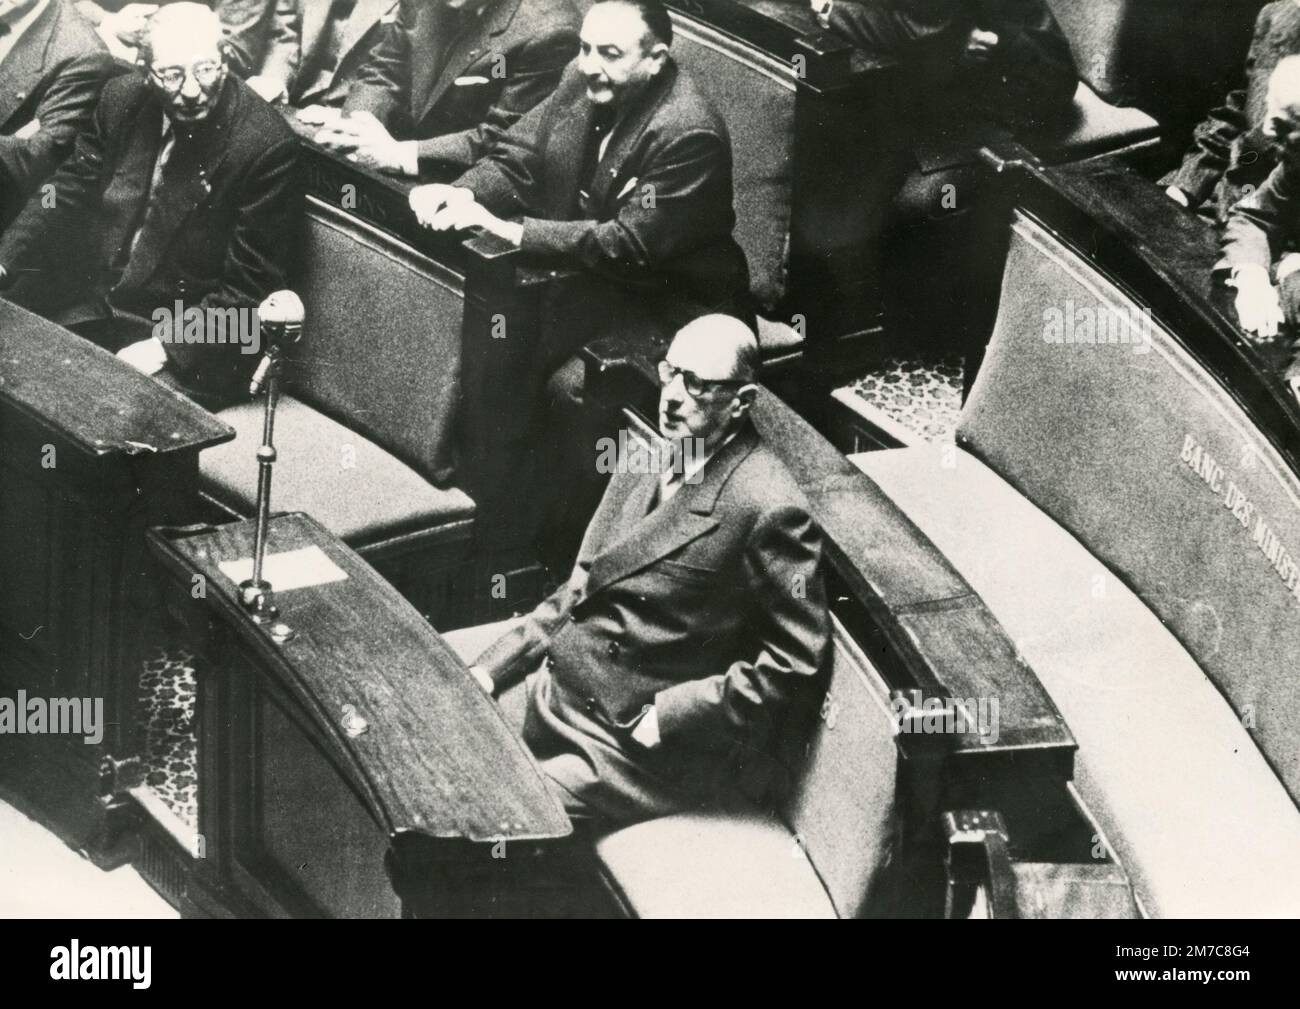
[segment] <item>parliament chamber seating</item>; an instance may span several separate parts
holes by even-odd
[[[1074,742],[1069,728],[984,603],[892,502],[833,447],[766,389],[755,412],[759,430],[792,470],[826,536],[834,637],[827,691],[790,788],[768,809],[746,808],[679,814],[628,826],[595,838],[592,856],[623,913],[646,917],[851,917],[898,914],[972,914],[972,893],[998,892],[998,915],[1047,916],[1102,910],[1110,915],[1137,913],[1123,868],[1105,853],[1097,858],[1098,828],[1072,786]],[[906,699],[912,689],[930,697],[999,697],[1002,711],[999,739],[979,741],[970,734],[932,735],[898,730],[916,711]],[[1000,876],[943,869],[946,851],[995,837],[1003,841]],[[445,639],[464,661],[471,662],[510,625],[503,623],[451,632]],[[646,422],[629,414],[630,429],[648,434]],[[955,818],[962,829],[944,834],[944,822]]]
[[[1118,201],[1141,182],[1116,166],[1061,171],[1052,190],[1049,171],[1024,162],[1006,169],[1021,180],[1026,204],[1013,218],[1000,310],[988,352],[952,444],[866,452],[852,459],[925,534],[987,604],[1063,714],[1078,743],[1076,788],[1126,869],[1147,912],[1160,916],[1211,917],[1286,914],[1300,898],[1300,757],[1300,693],[1290,663],[1300,645],[1296,600],[1267,552],[1300,542],[1300,483],[1295,466],[1295,418],[1270,413],[1262,373],[1218,366],[1235,351],[1231,337],[1205,329],[1219,324],[1207,295],[1209,269],[1179,273],[1189,290],[1154,307],[1184,314],[1185,327],[1152,312],[1152,296],[1173,278],[1145,275],[1131,247],[1114,241],[1114,218],[1090,220],[1087,251],[1077,250],[1037,218],[1068,193],[1076,211],[1103,192]],[[1053,310],[1078,316],[1081,336],[1085,308],[1096,315],[1099,340],[1057,341],[1048,326]],[[1168,253],[1209,263],[1214,249],[1194,244]],[[1161,233],[1145,221],[1124,223],[1148,242]]]
[[[806,746],[802,764],[792,771],[792,787],[774,812],[751,807],[719,812],[690,812],[659,818],[608,832],[595,840],[594,853],[604,881],[623,911],[634,917],[818,918],[857,917],[870,911],[876,887],[896,845],[898,813],[894,799],[899,760],[887,686],[866,654],[835,620],[830,678],[818,721]],[[513,624],[508,621],[448,633],[445,640],[468,664]]]
[[[286,353],[286,393],[279,403],[274,434],[278,457],[273,476],[273,505],[277,510],[306,511],[377,566],[426,614],[436,614],[440,621],[455,620],[453,594],[470,553],[476,502],[450,480],[455,476],[454,425],[457,410],[462,308],[461,278],[442,265],[354,217],[314,201],[309,211],[296,284],[307,311],[303,339]],[[262,439],[263,403],[260,398],[220,410],[219,417],[237,431],[236,439],[201,456],[203,493],[230,515],[244,517],[254,513],[257,490],[256,450]]]
[[[862,650],[835,621],[829,686],[802,765],[794,769],[793,785],[775,812],[682,813],[615,830],[596,840],[595,853],[608,887],[628,913],[636,917],[849,918],[868,915],[897,843],[897,812],[895,801],[899,758],[887,686]]]

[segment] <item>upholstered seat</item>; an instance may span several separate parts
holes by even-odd
[[[354,548],[381,543],[406,534],[423,531],[440,536],[465,536],[475,513],[474,502],[459,489],[439,489],[379,446],[293,397],[285,395],[279,403],[274,433],[279,457],[274,469],[273,500],[275,510],[307,512]],[[218,415],[238,432],[235,440],[207,451],[200,458],[205,493],[234,514],[250,515],[255,507],[258,473],[254,453],[261,440],[263,411],[260,400],[225,409]]]
[[[853,917],[870,912],[880,875],[892,860],[897,820],[894,799],[898,762],[893,723],[883,680],[844,629],[835,621],[830,681],[816,726],[793,777],[793,786],[776,812],[754,810],[682,813],[614,830],[597,839],[594,852],[609,886],[627,913],[640,917],[812,918]],[[504,621],[451,632],[444,638],[463,660],[470,663],[515,622]]]
[[[1079,744],[1075,783],[1125,867],[1148,911],[1159,916],[1232,917],[1294,913],[1287,884],[1300,860],[1296,808],[1236,713],[1195,661],[1148,607],[1069,533],[977,458],[959,450],[953,466],[950,447],[929,446],[865,453],[852,458],[929,537],[994,612],[1064,716]]]
[[[640,918],[835,918],[835,909],[811,862],[789,829],[773,815],[688,813],[645,822],[608,834],[596,843],[596,854],[618,898]]]

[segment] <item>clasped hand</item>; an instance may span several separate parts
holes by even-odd
[[[410,206],[421,225],[434,231],[461,230],[478,227],[500,234],[506,223],[497,218],[476,201],[471,190],[446,184],[431,184],[414,188],[409,195]]]
[[[391,172],[404,171],[401,145],[378,120],[372,113],[361,110],[346,114],[339,110],[318,106],[312,106],[299,112],[298,118],[307,124],[322,126],[314,138],[315,142],[330,149],[346,154],[349,160],[370,168]]]
[[[1239,270],[1234,280],[1237,290],[1235,306],[1241,328],[1246,332],[1257,336],[1263,340],[1271,340],[1277,336],[1284,319],[1284,315],[1279,291],[1272,283],[1267,270],[1259,267],[1247,267]]]

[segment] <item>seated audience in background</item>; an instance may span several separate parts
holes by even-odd
[[[660,366],[659,430],[667,447],[659,467],[623,467],[612,479],[589,526],[570,579],[479,657],[470,669],[486,691],[500,693],[502,710],[519,730],[572,819],[618,824],[743,801],[762,802],[782,779],[782,755],[798,752],[820,697],[816,687],[830,638],[827,604],[819,567],[822,542],[803,494],[778,457],[763,442],[747,415],[755,396],[758,349],[753,333],[735,318],[715,315],[696,319],[677,334]]]
[[[161,7],[178,0],[164,0],[160,3],[140,3],[115,0],[77,0],[76,7],[83,17],[94,26],[112,54],[124,62],[135,62],[139,43],[149,17]],[[230,45],[227,52],[228,65],[241,77],[249,75],[252,64],[247,48],[238,41],[261,37],[267,29],[258,28],[270,23],[270,0],[212,0],[204,5],[214,9],[218,15]]]
[[[1195,130],[1193,146],[1186,154],[1180,167],[1161,180],[1170,198],[1221,225],[1242,196],[1263,184],[1276,164],[1273,139],[1266,134],[1268,80],[1281,58],[1300,53],[1300,0],[1279,0],[1266,5],[1259,13],[1245,68],[1245,86],[1230,92],[1222,105],[1213,108]]]
[[[543,260],[579,271],[577,277],[556,288],[541,326],[533,374],[516,380],[530,405],[540,383],[546,383],[547,440],[554,453],[546,486],[552,498],[542,556],[566,568],[602,485],[590,468],[589,447],[603,432],[608,419],[585,407],[582,347],[595,338],[616,333],[660,345],[692,317],[722,311],[750,319],[748,262],[735,240],[731,144],[724,120],[671,57],[672,24],[660,0],[598,0],[583,19],[580,53],[553,94],[502,136],[495,149],[453,184],[416,187],[409,200],[419,221],[434,230],[481,228]]]
[[[69,0],[0,0],[0,131],[0,233],[30,195],[53,172],[68,154],[78,133],[89,124],[102,85],[114,71],[114,63],[100,40],[76,13]]]
[[[324,126],[315,139],[324,145],[350,154],[359,163],[390,172],[418,176],[421,165],[442,164],[464,169],[486,154],[500,135],[553,91],[563,70],[576,53],[579,17],[569,0],[401,0],[394,23],[379,34],[352,82],[342,116],[319,107],[304,111],[302,119]]]
[[[924,146],[968,147],[994,129],[1026,134],[1068,124],[1079,79],[1069,44],[1044,0],[809,0],[820,21],[871,56],[895,60],[909,67],[915,77],[919,120],[915,133]]]
[[[1300,237],[1300,55],[1280,60],[1269,82],[1267,101],[1269,111],[1263,130],[1274,146],[1277,164],[1261,188],[1244,196],[1230,212],[1223,233],[1223,255],[1215,269],[1231,271],[1227,282],[1237,290],[1235,305],[1242,329],[1270,342],[1286,327],[1294,334],[1300,323],[1300,252],[1295,251]],[[1292,390],[1300,399],[1300,353],[1296,354],[1283,376]]]
[[[246,19],[244,29],[233,34],[229,42],[246,55],[251,73],[246,82],[268,101],[300,106],[315,105],[341,107],[364,59],[378,41],[383,28],[392,23],[398,0],[262,0],[262,18]]]
[[[153,15],[143,39],[144,72],[122,75],[105,85],[90,128],[81,134],[73,152],[51,179],[55,198],[44,202],[36,193],[0,240],[0,282],[13,283],[13,299],[111,350],[147,373],[159,373],[209,401],[247,394],[247,378],[257,363],[250,312],[269,294],[285,286],[287,262],[297,224],[293,173],[299,143],[280,117],[227,70],[221,48],[221,27],[215,14],[198,4],[176,3]]]

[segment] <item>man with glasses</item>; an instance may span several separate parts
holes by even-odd
[[[175,3],[161,9],[150,21],[141,47],[141,74],[123,75],[105,86],[90,128],[79,137],[75,150],[51,180],[51,198],[36,194],[0,240],[0,281],[13,283],[13,299],[117,353],[131,364],[214,404],[246,393],[248,377],[258,362],[255,309],[266,296],[284,286],[298,207],[293,175],[298,142],[281,118],[227,71],[218,16],[198,3]]]
[[[660,367],[659,433],[664,440],[656,473],[644,466],[620,464],[589,527],[569,581],[478,656],[470,670],[485,691],[499,696],[504,714],[517,726],[573,819],[621,823],[748,800],[761,802],[781,771],[780,753],[805,731],[828,641],[828,613],[819,570],[821,539],[801,490],[749,421],[759,349],[749,327],[729,316],[710,314],[680,330]],[[501,630],[498,626],[451,633],[447,641],[467,659]]]

